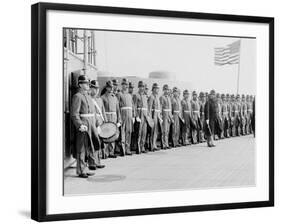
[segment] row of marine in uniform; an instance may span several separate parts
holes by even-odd
[[[138,154],[153,151],[170,149],[172,147],[178,147],[207,141],[207,145],[211,147],[215,146],[213,140],[235,136],[244,135],[253,133],[254,128],[253,115],[253,96],[243,95],[240,101],[240,95],[216,94],[213,89],[210,94],[201,92],[198,97],[197,92],[193,90],[191,98],[188,90],[184,90],[182,100],[180,88],[175,87],[171,90],[167,84],[162,86],[163,94],[159,96],[160,86],[156,83],[152,84],[151,95],[144,81],[139,81],[137,86],[138,90],[134,94],[134,86],[130,83],[128,79],[123,79],[119,87],[118,80],[113,80],[107,81],[105,86],[99,95],[100,87],[98,81],[94,80],[90,81],[84,76],[78,77],[79,92],[73,96],[71,115],[78,135],[84,132],[88,133],[87,138],[76,138],[76,157],[78,166],[77,170],[78,176],[87,177],[86,171],[80,171],[87,167],[91,169],[103,168],[104,166],[100,164],[100,159],[115,158],[118,156],[132,155],[132,150]],[[105,143],[99,138],[99,127],[105,122],[113,122],[120,130],[120,136],[115,142]],[[82,98],[88,98],[84,103],[87,108],[81,109],[81,102],[77,102],[77,94]],[[86,124],[80,120],[87,120]],[[83,127],[84,123],[87,128]]]

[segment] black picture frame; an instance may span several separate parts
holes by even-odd
[[[31,68],[31,94],[32,98],[31,113],[32,141],[31,170],[31,196],[31,218],[38,221],[72,220],[77,219],[95,218],[125,216],[186,212],[216,210],[246,208],[263,207],[274,206],[274,18],[268,17],[262,17],[218,14],[188,12],[180,11],[171,11],[131,8],[109,7],[84,5],[45,3],[32,4],[31,23],[32,28],[31,33],[31,59],[32,63]],[[46,129],[47,125],[46,114],[47,107],[46,102],[47,91],[46,84],[46,38],[47,34],[46,25],[46,14],[48,10],[61,10],[66,11],[104,13],[129,15],[152,16],[175,18],[186,18],[223,21],[246,22],[269,24],[269,121],[269,201],[263,201],[204,205],[188,206],[166,207],[108,211],[78,213],[60,214],[50,215],[46,214]]]

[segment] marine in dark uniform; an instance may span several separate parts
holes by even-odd
[[[213,90],[211,90],[205,105],[204,112],[205,110],[205,122],[204,126],[207,139],[207,143],[208,147],[214,147],[215,145],[213,141],[216,128],[218,128],[219,124],[219,108],[217,100],[215,95],[215,91]]]

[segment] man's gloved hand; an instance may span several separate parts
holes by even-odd
[[[138,117],[136,117],[136,121],[140,123],[141,121],[142,120]]]
[[[86,125],[82,125],[79,127],[79,131],[84,132],[88,131],[88,127]]]

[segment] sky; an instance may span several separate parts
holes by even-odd
[[[226,45],[232,43],[240,38],[199,36],[189,35],[164,34],[127,32],[103,31],[95,31],[96,46],[97,54],[97,65],[99,70],[110,72],[117,76],[131,76],[148,77],[148,74],[153,71],[168,71],[174,74],[173,80],[191,82],[195,90],[202,90],[207,91],[214,89],[220,92],[231,93],[237,93],[237,87],[238,71],[240,72],[239,79],[239,93],[250,94],[255,94],[256,90],[256,39],[241,38],[240,58],[240,70],[238,64],[230,65],[218,66],[214,64],[214,47],[226,47]]]

